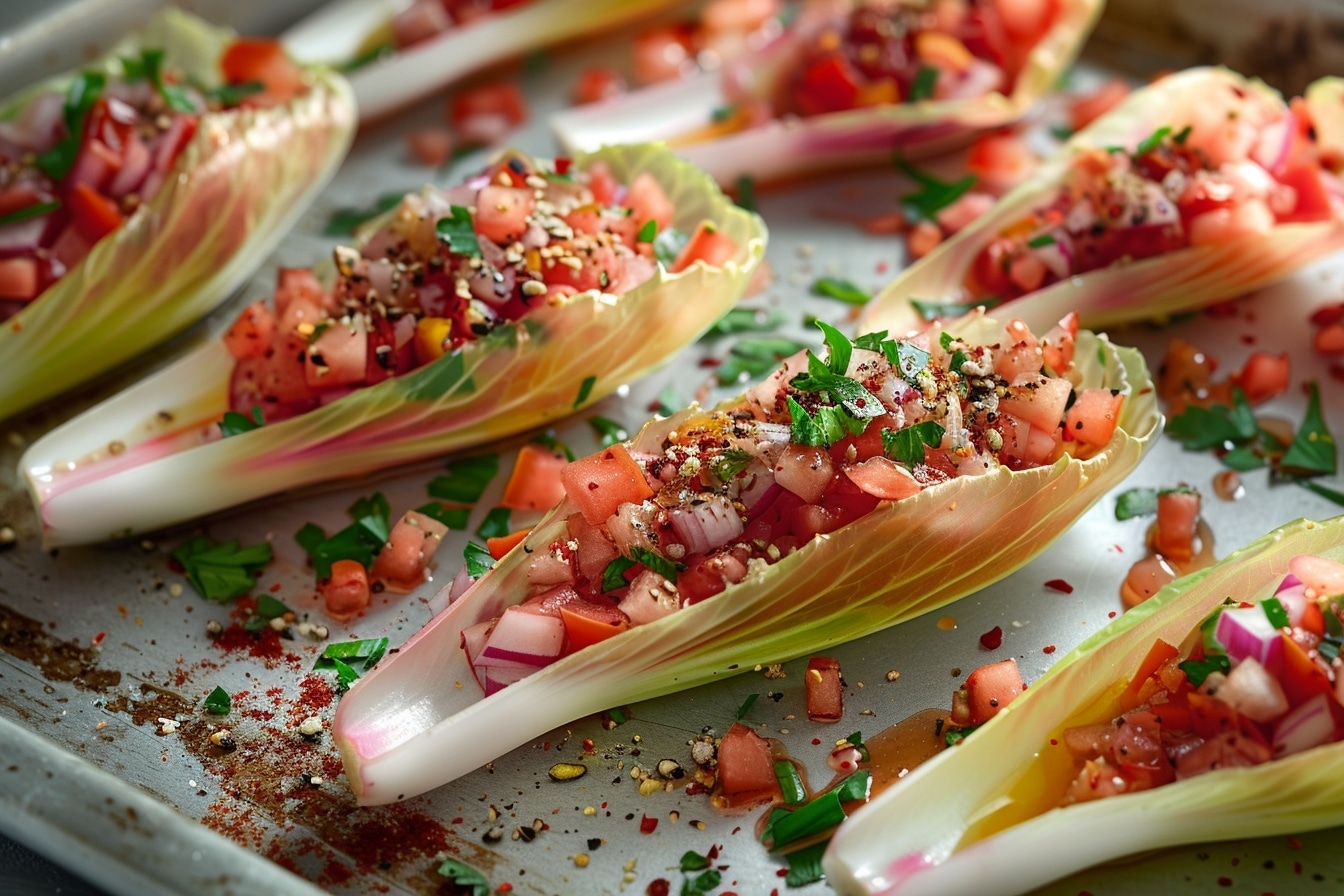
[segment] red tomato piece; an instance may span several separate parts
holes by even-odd
[[[486,548],[495,560],[501,559],[511,550],[524,540],[532,527],[525,527],[501,536],[487,538]]]
[[[565,628],[565,654],[570,653],[603,641],[628,629],[629,621],[617,608],[578,599],[559,607],[559,614]]]
[[[655,177],[647,172],[640,172],[631,183],[623,204],[633,210],[631,216],[641,229],[650,219],[655,222],[658,230],[662,231],[672,225],[675,209],[662,186]]]
[[[0,298],[28,301],[36,297],[38,293],[38,268],[37,261],[30,257],[15,257],[0,260]]]
[[[1015,659],[1010,658],[979,667],[967,677],[964,688],[969,709],[969,725],[978,725],[986,722],[1025,690],[1026,686]]]
[[[571,94],[572,101],[576,106],[600,101],[624,94],[627,90],[627,85],[623,76],[615,69],[608,66],[595,66],[586,67],[580,74]]]
[[[634,78],[638,83],[646,85],[680,78],[691,64],[691,38],[689,29],[674,25],[648,29],[635,36],[632,49]]]
[[[441,167],[451,159],[454,147],[452,134],[446,127],[426,127],[409,130],[404,136],[411,156],[417,163],[429,167]]]
[[[808,662],[805,677],[806,710],[809,720],[816,722],[835,722],[840,720],[843,714],[843,685],[838,661],[830,657],[811,657]]]
[[[448,530],[445,524],[416,511],[408,511],[392,528],[388,540],[376,557],[371,572],[372,578],[383,583],[387,590],[402,593],[409,592],[424,581],[430,560]]]
[[[566,494],[561,475],[568,461],[564,455],[540,444],[530,443],[521,448],[501,500],[501,506],[512,509],[546,510],[558,504]]]
[[[1254,405],[1265,401],[1286,391],[1290,380],[1290,366],[1287,352],[1274,355],[1264,351],[1255,351],[1248,360],[1245,365],[1239,372],[1232,374],[1231,379],[1244,393],[1248,402]]]
[[[68,200],[71,216],[71,224],[89,244],[95,243],[121,226],[124,219],[118,204],[85,183],[76,183],[69,193]]]
[[[327,613],[337,620],[346,620],[360,614],[369,606],[371,595],[367,569],[355,560],[344,559],[333,562],[330,576],[318,583]]]
[[[264,301],[258,300],[246,306],[224,335],[223,339],[231,355],[237,360],[264,355],[271,345],[275,329],[275,320],[274,316]]]
[[[655,493],[646,480],[642,469],[623,444],[617,443],[590,456],[576,460],[565,467],[561,475],[566,492],[587,521],[594,526],[603,525],[622,503],[640,503]]]
[[[479,115],[499,115],[512,126],[519,126],[529,119],[528,105],[522,91],[516,83],[509,81],[499,81],[461,90],[454,94],[448,107],[448,121],[459,129],[469,118]]]
[[[718,230],[716,226],[710,222],[701,222],[696,229],[672,265],[671,272],[675,273],[685,270],[698,260],[712,267],[721,267],[735,256],[738,247],[732,238]]]
[[[1173,490],[1160,493],[1157,502],[1156,534],[1153,546],[1159,554],[1174,560],[1186,560],[1193,556],[1196,550],[1195,544],[1201,504],[1201,498],[1198,492],[1185,490]]]
[[[807,68],[796,88],[795,101],[803,115],[816,115],[852,109],[857,105],[863,75],[842,55],[835,54],[824,57]]]
[[[1085,389],[1077,394],[1077,399],[1067,412],[1065,422],[1065,438],[1098,448],[1105,446],[1110,440],[1117,426],[1125,396],[1117,390],[1103,389]]]
[[[497,243],[508,244],[520,238],[528,227],[527,219],[535,207],[535,202],[531,188],[518,188],[490,184],[483,187],[477,195],[474,226],[477,233]]]
[[[239,37],[226,49],[220,60],[220,67],[226,81],[237,84],[258,81],[264,85],[264,93],[249,96],[245,102],[255,105],[272,105],[288,102],[304,90],[302,69],[291,59],[278,41],[264,38]]]
[[[717,757],[718,782],[721,793],[730,807],[743,807],[779,798],[782,794],[774,769],[774,762],[769,742],[741,723],[734,723],[719,743]]]

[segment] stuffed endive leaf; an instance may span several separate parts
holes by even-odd
[[[1038,465],[1008,460],[1010,434],[1003,439],[1002,465],[975,397],[994,379],[968,373],[990,344],[1017,345],[1000,324],[978,317],[956,322],[954,337],[920,346],[883,342],[888,361],[876,360],[873,340],[850,343],[829,329],[830,360],[798,356],[742,398],[705,411],[696,406],[648,424],[631,441],[570,465],[566,472],[567,496],[512,550],[415,636],[342,699],[333,728],[353,788],[363,803],[389,803],[451,781],[535,736],[587,713],[672,692],[871,633],[953,601],[1011,572],[1049,544],[1137,463],[1160,425],[1150,381],[1139,353],[1082,332],[1069,380],[1058,396],[1104,394],[1115,411],[1104,437],[1075,454],[1061,445]],[[559,611],[613,621],[600,643],[582,647],[578,627],[565,643],[581,645],[540,665],[525,646],[499,642],[506,618],[554,629],[554,623],[525,614],[559,603]],[[967,372],[972,394],[963,413],[948,365]],[[899,366],[902,376],[866,392],[868,371]],[[780,423],[787,393],[793,424]],[[926,418],[907,426],[906,411]],[[536,670],[519,675],[520,659]],[[625,474],[638,461],[644,472]]]
[[[514,273],[541,256],[538,249],[517,250],[492,243],[483,231],[513,225],[498,219],[506,206],[517,213],[518,227],[548,238],[520,203],[528,203],[554,233],[578,234],[534,197],[539,183],[562,191],[577,188],[568,174],[517,174],[523,158],[505,154],[490,171],[518,178],[519,187],[503,187],[486,174],[456,188],[467,195],[430,191],[412,196],[366,229],[368,258],[355,249],[336,249],[333,301],[348,309],[359,291],[372,312],[286,326],[299,299],[292,299],[274,333],[298,346],[299,362],[270,375],[249,364],[292,361],[294,352],[277,350],[237,362],[225,340],[214,342],[36,441],[21,461],[49,544],[88,542],[154,529],[284,490],[418,460],[503,438],[577,411],[670,359],[734,306],[764,255],[766,232],[760,218],[733,205],[705,176],[660,147],[619,147],[564,162],[573,169],[603,169],[610,189],[632,182],[643,196],[653,192],[673,224],[659,233],[695,231],[675,264],[654,264],[646,232],[640,254],[621,250],[642,264],[636,286],[624,274],[594,265],[614,256],[609,234],[580,257],[547,255],[531,273]],[[377,382],[314,393],[305,384],[335,381],[345,348],[357,349],[357,374],[377,370]],[[445,316],[391,320],[381,316],[399,301],[427,301],[432,290]],[[220,420],[230,410],[247,417],[255,403],[272,422],[220,439]],[[605,217],[589,206],[574,211],[590,224],[634,230],[633,217]],[[720,252],[721,263],[681,263],[698,244]],[[433,258],[400,268],[415,243],[427,244]],[[404,233],[387,250],[369,248],[395,231]],[[295,292],[319,292],[316,276],[304,272],[307,283]],[[457,202],[480,202],[490,189],[494,198],[472,211]],[[376,352],[369,348],[382,327],[388,335]],[[485,335],[463,342],[476,326],[491,327]],[[567,239],[545,247],[549,254],[575,242]],[[444,256],[463,237],[467,249]],[[400,364],[406,354],[415,355],[419,364]],[[495,306],[475,297],[482,288]],[[658,229],[651,218],[640,231]]]
[[[929,315],[954,315],[983,302],[1038,327],[1076,309],[1084,326],[1097,328],[1199,308],[1247,293],[1283,277],[1344,245],[1344,183],[1339,176],[1344,140],[1338,126],[1340,79],[1322,79],[1302,98],[1288,105],[1269,87],[1224,69],[1201,68],[1170,75],[1130,95],[1118,107],[1072,137],[1062,149],[990,210],[895,278],[864,310],[860,326],[904,332],[926,326]]]
[[[119,99],[94,98],[95,91],[125,80],[132,65],[184,73],[186,83],[160,85],[162,92],[190,108],[183,87],[209,94],[221,85],[220,62],[234,36],[172,9],[158,16],[96,64],[72,76],[38,86],[5,103],[0,116],[14,128],[41,114],[41,107],[65,94],[66,141],[36,159],[55,172],[69,166],[72,189],[60,183],[50,202],[22,210],[55,209],[18,224],[57,227],[64,216],[76,215],[66,232],[89,227],[106,236],[63,236],[50,253],[59,258],[72,241],[89,240],[91,249],[0,327],[0,420],[90,380],[171,337],[204,316],[249,276],[334,172],[354,136],[355,110],[348,87],[338,75],[318,68],[306,70],[296,95],[274,105],[243,105],[199,113],[170,170],[157,173],[142,144],[131,136],[125,150],[117,142],[129,107]],[[137,204],[138,193],[121,199],[124,221],[97,185],[128,179],[133,165],[151,167],[147,179],[163,178],[153,195]],[[61,163],[60,154],[80,139],[78,111],[108,130],[97,147],[105,158],[123,150],[125,156],[98,162],[83,149],[71,162]],[[25,260],[11,258],[24,234],[6,237],[6,265]],[[80,203],[95,209],[80,218]]]
[[[925,764],[852,816],[835,833],[824,861],[829,882],[842,894],[927,894],[959,892],[1010,894],[1028,891],[1081,869],[1127,855],[1187,843],[1307,831],[1344,823],[1344,787],[1337,772],[1344,745],[1335,742],[1246,768],[1223,768],[1147,790],[1058,807],[1075,772],[1074,760],[1062,743],[1066,727],[1109,720],[1120,712],[1122,693],[1158,639],[1173,645],[1188,643],[1205,619],[1229,597],[1234,601],[1269,598],[1288,572],[1290,559],[1304,554],[1344,560],[1344,517],[1320,523],[1299,519],[1208,568],[1174,582],[1072,651],[995,717],[957,745]]]
[[[363,0],[339,0],[324,7],[285,33],[284,43],[298,58],[347,67],[363,122],[380,119],[478,70],[557,44],[637,20],[671,5],[671,0],[525,0],[453,23],[438,0],[401,4]],[[412,34],[414,43],[398,44]]]
[[[551,120],[558,139],[567,147],[589,149],[608,143],[661,139],[727,186],[746,176],[760,183],[889,159],[894,150],[911,159],[931,156],[966,142],[979,130],[1007,125],[1021,117],[1051,89],[1082,47],[1103,7],[1101,0],[1063,0],[1056,4],[1024,4],[1012,9],[991,0],[967,4],[889,4],[813,0],[774,42],[715,71],[561,112]],[[855,35],[853,49],[815,59],[811,55],[842,43],[845,31]]]

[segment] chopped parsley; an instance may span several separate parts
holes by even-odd
[[[804,344],[781,337],[740,338],[729,348],[729,355],[715,371],[716,380],[721,385],[729,385],[746,378],[754,378],[770,371],[782,360],[805,348]]]
[[[991,309],[1002,303],[1002,298],[995,296],[989,296],[976,299],[973,303],[942,302],[911,297],[909,300],[911,304],[924,320],[932,321],[942,317],[954,317],[962,315],[978,307],[982,307],[987,310]]]
[[[316,578],[320,580],[330,577],[332,565],[338,560],[354,560],[367,568],[371,567],[374,559],[388,539],[391,527],[389,502],[380,492],[358,499],[346,510],[354,523],[328,537],[322,528],[311,522],[305,524],[295,535],[295,540],[308,554],[313,564]]]
[[[437,502],[429,502],[414,509],[420,513],[443,524],[451,530],[458,531],[465,530],[468,524],[470,513],[470,508],[462,507],[449,508]]]
[[[1028,240],[1026,244],[1029,248],[1044,248],[1056,244],[1056,238],[1052,235],[1047,233],[1041,234]]]
[[[471,211],[466,207],[458,205],[450,205],[450,216],[438,219],[435,228],[439,239],[447,244],[452,252],[465,256],[478,257],[482,254],[476,235]]]
[[[1308,405],[1302,424],[1278,465],[1279,472],[1293,477],[1307,477],[1323,475],[1332,475],[1337,472],[1337,454],[1335,440],[1327,428],[1322,414],[1319,388],[1315,382],[1310,382]]]
[[[658,231],[657,221],[651,219],[644,223],[639,230],[636,238],[637,242],[652,243],[657,235]]]
[[[622,556],[618,556],[607,565],[602,573],[601,588],[603,593],[613,591],[625,587],[628,583],[625,577],[625,573],[638,564],[636,560]]]
[[[498,472],[499,458],[494,454],[460,459],[449,464],[447,474],[434,478],[427,486],[429,497],[461,504],[473,504],[478,500]]]
[[[78,154],[81,143],[84,121],[106,86],[106,78],[101,72],[82,72],[73,77],[67,89],[63,109],[65,135],[60,142],[50,149],[37,155],[34,164],[55,181],[63,180],[69,172]]]
[[[244,100],[249,97],[264,91],[265,87],[264,83],[259,80],[226,84],[201,89],[207,99],[213,101],[226,108],[237,106]]]
[[[630,557],[637,562],[674,584],[676,583],[677,573],[681,566],[646,548],[635,546],[630,549]]]
[[[582,381],[574,403],[572,404],[573,409],[578,409],[587,402],[596,383],[597,377],[594,375],[590,375]]]
[[[476,531],[477,536],[487,539],[502,537],[510,533],[510,508],[498,507],[490,510],[486,517]]]
[[[45,202],[40,202],[23,207],[0,216],[0,226],[8,225],[44,215],[60,209],[62,205],[57,199]]]
[[[848,280],[830,277],[820,277],[810,285],[810,292],[815,295],[833,299],[852,305],[864,305],[871,299],[870,294]]]
[[[743,175],[738,178],[736,194],[736,204],[741,208],[750,212],[756,212],[755,181],[749,175]]]
[[[932,66],[922,65],[913,80],[908,96],[908,101],[915,102],[926,100],[933,97],[938,75],[938,70]]]
[[[226,438],[234,436],[260,428],[264,425],[263,410],[260,406],[253,406],[250,417],[234,411],[229,411],[224,414],[219,424],[222,436]]]
[[[769,332],[779,327],[785,320],[784,314],[777,310],[754,309],[737,307],[730,310],[710,327],[703,338],[705,339],[748,332]]]
[[[1171,134],[1171,128],[1168,126],[1163,126],[1158,128],[1143,140],[1136,146],[1135,155],[1140,156],[1147,154],[1157,149],[1161,144],[1164,138]]]
[[[354,207],[339,209],[331,214],[324,229],[324,236],[342,236],[352,234],[365,222],[396,207],[404,197],[403,192],[381,194],[370,206],[360,208]]]
[[[161,48],[144,49],[140,57],[122,57],[123,72],[128,81],[148,81],[163,98],[167,105],[172,109],[179,112],[194,112],[196,107],[182,86],[165,82],[163,75],[163,64],[165,53]]]
[[[739,707],[736,714],[736,718],[740,720],[744,718],[760,696],[758,692],[748,695]]]
[[[599,435],[601,447],[605,448],[622,441],[628,437],[628,432],[622,425],[608,418],[601,416],[595,416],[588,421],[592,429]]]
[[[337,672],[338,691],[344,691],[357,679],[371,670],[384,655],[389,644],[387,637],[329,644],[315,662],[314,670],[328,670]]]
[[[784,854],[788,867],[785,883],[789,888],[797,888],[823,880],[825,876],[822,860],[829,842],[829,840]]]
[[[935,421],[926,420],[899,430],[883,429],[880,434],[885,454],[890,458],[908,467],[912,467],[923,462],[925,458],[925,447],[936,447],[940,445],[945,432],[944,427]]]
[[[204,700],[204,707],[210,713],[218,715],[228,715],[231,710],[231,697],[229,692],[217,685]]]
[[[246,631],[257,632],[269,626],[272,619],[282,618],[294,612],[282,602],[267,594],[262,594],[257,599],[254,611],[247,619],[243,626]]]
[[[220,544],[203,535],[195,535],[172,552],[171,557],[182,566],[191,585],[205,599],[217,602],[227,602],[251,591],[260,570],[274,558],[271,544],[264,542],[244,548],[237,539]]]
[[[901,203],[913,213],[912,217],[934,220],[939,212],[949,206],[976,185],[978,179],[973,175],[967,175],[954,182],[945,182],[928,173],[916,169],[898,153],[894,162],[899,170],[916,182],[918,189],[901,197]]]
[[[495,559],[486,548],[477,543],[469,541],[464,549],[464,559],[468,575],[474,578],[478,578],[494,566]]]
[[[712,462],[712,471],[714,476],[722,482],[728,482],[748,467],[752,460],[752,456],[744,449],[737,447],[730,447],[719,454]]]

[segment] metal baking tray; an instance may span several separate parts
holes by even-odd
[[[783,866],[754,840],[756,814],[726,815],[679,787],[641,797],[630,770],[668,757],[689,765],[688,741],[706,730],[724,732],[750,695],[760,695],[745,720],[783,743],[820,781],[833,739],[857,729],[869,735],[925,707],[946,707],[961,676],[983,662],[1014,655],[1028,680],[1120,611],[1119,581],[1144,548],[1145,521],[1115,521],[1113,496],[1105,498],[1043,555],[992,586],[938,612],[829,651],[840,660],[848,686],[846,718],[836,727],[810,723],[803,710],[802,659],[782,665],[783,678],[756,671],[630,708],[627,722],[610,728],[598,716],[577,719],[449,785],[395,807],[357,808],[327,733],[305,739],[298,726],[311,715],[329,723],[337,703],[327,674],[311,670],[322,644],[304,638],[229,649],[206,634],[207,621],[229,622],[230,607],[205,602],[169,567],[169,551],[191,533],[273,543],[278,557],[258,586],[331,630],[331,641],[384,636],[399,645],[431,616],[426,601],[454,572],[467,534],[454,532],[441,548],[435,579],[407,597],[379,596],[368,614],[344,626],[324,619],[293,533],[306,521],[335,527],[353,496],[381,490],[396,509],[418,505],[443,461],[289,496],[123,544],[43,552],[34,514],[14,475],[21,448],[43,432],[223,329],[242,303],[268,293],[276,265],[312,264],[331,248],[320,232],[331,211],[434,180],[451,182],[485,158],[474,153],[441,172],[414,166],[402,145],[404,129],[441,118],[441,96],[363,133],[332,187],[231,304],[179,341],[89,390],[0,426],[0,523],[14,527],[19,542],[0,559],[0,830],[115,894],[440,893],[439,861],[449,855],[482,869],[496,892],[644,894],[658,878],[680,888],[679,858],[686,850],[715,854],[724,893],[784,893]],[[813,278],[830,273],[876,289],[906,262],[895,238],[865,234],[854,221],[892,208],[907,186],[894,170],[875,169],[760,193],[757,206],[771,228],[772,285],[745,304],[785,312],[783,334],[816,344],[806,315],[843,321],[850,308],[807,293]],[[1301,835],[1176,848],[1085,872],[1044,889],[1041,894],[1336,892],[1344,881],[1338,829]],[[1113,340],[1140,345],[1155,366],[1173,337],[1195,340],[1234,371],[1255,347],[1290,353],[1295,383],[1321,382],[1330,427],[1344,433],[1344,387],[1312,350],[1306,319],[1312,308],[1344,296],[1344,259],[1337,255],[1216,315],[1111,331]],[[1332,516],[1342,509],[1300,488],[1270,485],[1263,474],[1247,474],[1243,499],[1226,503],[1211,496],[1217,461],[1163,440],[1125,486],[1201,486],[1218,557],[1293,518]],[[661,372],[556,427],[556,435],[580,452],[597,446],[588,418],[599,414],[634,430],[659,395],[719,397],[711,365],[728,351],[726,341],[704,341],[688,349]],[[545,122],[585,64],[621,56],[623,40],[536,56],[501,73],[522,80],[533,114],[513,143],[531,152],[555,152]],[[496,500],[519,440],[494,447],[503,469],[473,515],[473,529]],[[201,699],[217,685],[236,695],[227,720],[205,713]],[[579,758],[590,768],[580,780],[558,784],[546,775],[553,762]],[[1293,389],[1264,411],[1300,421],[1306,398]],[[231,752],[210,744],[211,730],[226,724],[238,746]],[[978,638],[997,625],[1005,632],[1002,647],[986,652]],[[1044,585],[1057,578],[1075,586],[1068,596]],[[822,882],[796,891],[805,896],[830,892]]]

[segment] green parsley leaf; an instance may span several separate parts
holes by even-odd
[[[511,531],[509,519],[511,512],[509,508],[499,507],[490,510],[482,524],[476,529],[476,534],[485,539],[502,537]]]
[[[892,352],[888,352],[888,359],[906,381],[912,384],[916,383],[918,374],[928,368],[931,358],[930,353],[909,342],[903,341],[894,342],[894,357]]]
[[[1153,488],[1140,487],[1127,490],[1116,496],[1115,520],[1122,521],[1137,517],[1154,515],[1157,511],[1158,490]]]
[[[1179,145],[1184,145],[1192,132],[1192,128],[1190,125],[1186,125],[1173,138],[1173,142]]]
[[[368,568],[389,537],[391,527],[389,502],[380,492],[354,502],[346,511],[354,523],[328,537],[323,529],[311,523],[306,524],[295,534],[295,539],[308,554],[313,564],[316,579],[321,580],[330,577],[332,565],[338,560],[353,560]]]
[[[265,91],[265,84],[259,80],[227,84],[206,88],[199,88],[207,100],[216,103],[223,108],[231,108],[240,105],[246,98]]]
[[[743,175],[738,178],[736,194],[736,206],[750,212],[756,212],[755,184],[754,179],[747,175]]]
[[[577,409],[586,403],[591,394],[597,379],[596,375],[590,375],[583,380],[581,384],[577,395],[572,407]]]
[[[352,234],[365,222],[396,207],[404,197],[403,192],[381,194],[371,205],[363,208],[351,208],[339,209],[332,213],[324,228],[324,236],[342,236]]]
[[[469,541],[464,550],[464,557],[468,575],[474,578],[478,578],[495,565],[495,560],[486,548],[474,542]]]
[[[16,210],[0,216],[0,226],[8,225],[44,215],[57,210],[61,208],[62,204],[59,200],[52,200],[47,202],[39,202]]]
[[[680,255],[690,238],[689,234],[671,227],[667,227],[659,231],[652,242],[655,260],[666,268],[670,268]]]
[[[830,841],[826,841],[784,854],[788,865],[788,870],[785,879],[786,886],[790,888],[799,888],[825,879],[825,875],[822,860]]]
[[[430,497],[459,504],[473,504],[478,500],[498,472],[499,460],[498,455],[486,455],[460,459],[448,465],[448,474],[432,479],[427,488]]]
[[[677,412],[685,404],[680,399],[675,387],[670,384],[659,393],[653,410],[659,417],[667,417]],[[570,461],[574,460],[571,454]]]
[[[646,548],[635,546],[630,549],[630,557],[637,562],[671,582],[675,585],[678,571],[684,567]]]
[[[264,425],[263,410],[260,406],[253,406],[251,417],[232,411],[226,412],[219,424],[222,437],[227,438],[257,429]]]
[[[1257,446],[1251,445],[1243,445],[1235,448],[1222,455],[1221,460],[1224,465],[1237,472],[1246,472],[1264,467],[1267,463],[1266,459]]]
[[[599,435],[601,447],[608,447],[629,437],[627,430],[621,424],[602,416],[595,416],[588,421],[593,430]]]
[[[1158,128],[1136,146],[1135,153],[1136,156],[1141,156],[1153,151],[1159,147],[1163,139],[1171,133],[1171,128],[1168,126],[1163,126]]]
[[[949,746],[954,746],[967,737],[980,726],[976,725],[962,727],[949,727],[946,731],[944,737],[945,743]]]
[[[739,721],[746,716],[759,697],[759,693],[753,693],[748,696],[738,708],[736,717]]]
[[[831,277],[821,277],[814,281],[810,287],[811,294],[837,300],[849,305],[865,305],[871,298],[869,293],[847,280]]]
[[[939,212],[950,205],[976,185],[978,179],[973,175],[968,175],[954,182],[948,183],[915,168],[898,154],[896,158],[896,164],[899,170],[917,183],[918,189],[901,197],[901,202],[920,218],[934,220]]]
[[[730,310],[711,326],[702,339],[707,339],[747,332],[767,332],[775,329],[783,323],[785,318],[784,314],[777,310],[753,309],[737,307]]]
[[[773,370],[781,360],[794,354],[807,346],[791,339],[762,337],[740,339],[730,348],[728,357],[715,371],[716,380],[721,385],[733,384],[744,378],[754,378]]]
[[[625,577],[625,572],[637,565],[637,561],[623,556],[618,556],[605,567],[602,575],[601,588],[603,593],[620,589],[629,584]]]
[[[736,114],[737,108],[734,104],[725,104],[714,108],[711,112],[710,118],[712,123],[721,123],[733,117]]]
[[[438,502],[430,502],[414,509],[418,512],[447,526],[450,530],[459,531],[465,530],[469,522],[470,508],[449,508]]]
[[[490,896],[490,882],[483,873],[475,868],[459,861],[452,859],[446,859],[437,870],[438,874],[450,880],[458,889],[469,892],[470,896]]]
[[[1259,431],[1253,412],[1243,393],[1233,388],[1233,407],[1229,409],[1223,405],[1215,405],[1209,408],[1191,406],[1168,421],[1165,433],[1183,444],[1186,449],[1199,451],[1222,446],[1226,443],[1240,444],[1254,439]]]
[[[385,637],[367,639],[328,644],[318,658],[313,668],[319,670],[334,668],[333,661],[340,661],[360,675],[367,673],[383,658],[389,645],[389,639]]]
[[[681,892],[683,896],[705,896],[710,893],[721,884],[722,876],[718,870],[710,869],[703,872],[696,876],[684,880]]]
[[[931,66],[921,65],[913,81],[907,98],[909,102],[915,102],[932,99],[938,76],[938,70]]]
[[[1044,233],[1030,239],[1026,244],[1030,248],[1044,248],[1056,244],[1056,238],[1052,235],[1048,233]]]
[[[852,355],[853,345],[847,337],[836,328],[825,322],[818,320],[815,325],[822,331],[824,340],[828,350],[828,359],[827,366],[830,372],[838,376],[844,376],[847,372]]]
[[[1303,421],[1292,442],[1278,464],[1279,471],[1290,476],[1305,477],[1334,474],[1337,470],[1337,452],[1334,438],[1328,429],[1322,415],[1319,388],[1315,382],[1310,382],[1308,405]]]
[[[658,232],[658,228],[656,220],[650,219],[642,225],[637,234],[637,242],[649,243],[653,242]]]
[[[380,43],[360,53],[338,66],[339,71],[346,74],[369,65],[385,57],[389,57],[396,52],[395,47],[390,43]]]
[[[791,440],[797,444],[813,446],[820,446],[824,444],[823,435],[816,422],[800,404],[791,395],[785,397],[791,422]]]
[[[1271,624],[1276,629],[1288,628],[1291,624],[1287,612],[1280,601],[1275,597],[1269,597],[1261,602],[1261,606]]]
[[[243,626],[245,630],[254,632],[259,631],[267,627],[272,619],[280,618],[293,611],[282,602],[267,594],[263,594],[257,597],[254,613],[246,620]]]
[[[1344,506],[1344,494],[1336,490],[1329,488],[1318,483],[1306,480],[1298,480],[1298,484],[1310,491],[1340,506]]]
[[[54,180],[59,181],[65,178],[77,157],[81,143],[84,121],[106,86],[106,78],[101,72],[81,72],[74,77],[67,88],[63,110],[65,135],[58,144],[37,156],[34,164]]]
[[[1073,129],[1066,125],[1056,124],[1049,127],[1049,133],[1056,139],[1062,142],[1070,139],[1074,133]]]
[[[1228,656],[1213,653],[1202,660],[1188,660],[1178,663],[1179,668],[1184,671],[1191,685],[1197,688],[1201,686],[1209,675],[1215,671],[1226,675],[1232,667]]]
[[[679,863],[679,867],[682,872],[686,873],[703,870],[710,866],[710,860],[705,856],[693,851],[686,851],[681,857]]]
[[[934,447],[940,445],[945,432],[945,428],[935,421],[927,420],[899,430],[883,429],[880,434],[886,455],[892,459],[911,468],[925,460],[925,446]]]
[[[381,542],[386,542],[390,534],[391,524],[391,510],[389,500],[380,492],[376,492],[371,495],[357,499],[347,510],[348,515],[359,525],[367,529],[370,534]]]
[[[458,205],[450,205],[450,216],[438,219],[434,228],[440,240],[447,243],[452,252],[463,256],[478,257],[482,254],[474,228],[472,213],[468,208]]]
[[[744,448],[730,447],[716,456],[711,463],[711,469],[714,476],[722,482],[728,482],[748,467],[752,461],[752,457]]]
[[[228,715],[231,710],[231,695],[220,686],[216,686],[206,697],[204,701],[204,707],[210,713],[218,715]]]
[[[911,297],[909,301],[925,321],[932,321],[939,318],[958,317],[978,307],[988,310],[1002,304],[1002,298],[995,296],[987,296],[967,303],[941,302]]]
[[[194,589],[205,599],[218,602],[226,602],[249,592],[255,585],[255,579],[260,570],[274,558],[271,545],[265,542],[243,548],[236,539],[218,545],[203,535],[197,535],[185,542],[172,552],[171,557],[181,565]]]

